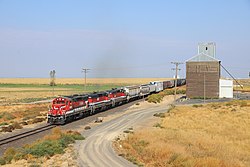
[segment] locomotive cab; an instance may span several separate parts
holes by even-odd
[[[50,123],[54,123],[63,124],[65,122],[66,116],[65,118],[65,113],[72,108],[72,101],[69,99],[63,97],[59,97],[59,98],[54,99],[52,103],[52,106],[49,112],[48,113],[48,122]]]

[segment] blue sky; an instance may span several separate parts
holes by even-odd
[[[95,0],[52,0],[35,1],[29,0],[0,0],[0,77],[49,77],[49,71],[55,69],[57,77],[82,77],[81,68],[88,68],[92,69],[88,75],[90,77],[169,77],[173,76],[171,61],[178,61],[182,62],[197,54],[197,43],[202,42],[216,42],[217,57],[222,63],[235,77],[246,78],[250,69],[250,0],[244,0],[205,0],[201,1],[193,0],[185,1],[177,0],[173,1],[163,0],[126,0],[122,1],[112,0],[101,1]],[[180,75],[185,76],[185,65],[181,65]]]

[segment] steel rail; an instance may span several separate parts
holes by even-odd
[[[21,133],[15,135],[2,139],[0,139],[0,146],[5,144],[10,143],[17,140],[30,136],[31,136],[38,133],[51,129],[57,126],[55,125],[45,125],[45,126],[34,129]]]

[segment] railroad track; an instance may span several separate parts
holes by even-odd
[[[0,146],[5,144],[10,143],[17,140],[30,136],[31,136],[38,133],[51,129],[57,126],[55,125],[47,125],[34,129],[30,130],[23,133],[18,134],[2,139],[0,139]]]

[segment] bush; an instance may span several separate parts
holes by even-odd
[[[6,112],[4,112],[0,114],[0,118],[2,118],[6,121],[8,121],[16,118],[12,113]]]
[[[68,135],[62,135],[62,137],[59,142],[61,146],[66,147],[70,144],[75,142],[74,138],[72,137],[74,136]]]
[[[0,160],[0,165],[5,165],[6,163],[5,159],[1,157]]]
[[[168,95],[174,95],[175,91],[174,89],[165,89],[165,90],[157,94],[153,94],[147,97],[146,101],[148,101],[150,103],[159,103],[164,99],[162,98]],[[182,89],[177,89],[176,94],[185,94],[186,92],[186,90]]]
[[[71,131],[63,132],[58,128],[56,128],[52,130],[52,134],[45,136],[42,140],[38,140],[38,141],[30,145],[27,145],[23,147],[16,150],[12,148],[7,149],[2,158],[0,158],[0,164],[3,165],[1,164],[11,163],[12,159],[17,160],[24,159],[28,159],[31,157],[44,157],[44,156],[48,157],[52,156],[56,154],[60,154],[64,153],[64,149],[70,144],[75,142],[75,140],[84,140],[84,138],[79,132]]]
[[[41,165],[34,163],[29,166],[30,167],[41,167]]]
[[[14,129],[22,129],[23,128],[19,123],[15,122],[12,124],[12,125]]]
[[[0,123],[0,126],[7,125],[9,124],[6,122],[2,122],[4,123]]]
[[[16,150],[14,148],[10,147],[11,148],[8,148],[5,152],[3,156],[3,158],[6,163],[10,163],[11,162],[13,158],[16,153]]]
[[[194,104],[193,107],[198,108],[203,106],[204,105],[200,105]]]
[[[245,101],[241,101],[240,103],[240,107],[246,107],[247,106],[247,102]]]
[[[165,114],[163,113],[156,113],[152,116],[163,118],[165,118]]]
[[[61,140],[57,141],[45,140],[47,141],[44,141],[35,145],[30,148],[27,149],[27,153],[35,156],[36,157],[49,156],[53,156],[55,154],[60,154],[64,153],[64,148],[68,145],[63,145],[61,144]]]
[[[150,103],[160,103],[162,101],[163,97],[161,94],[153,94],[149,96],[146,100]]]
[[[168,109],[167,113],[171,112],[176,106],[173,104],[171,104]]]
[[[164,128],[163,125],[162,127],[160,123],[156,123],[152,126],[155,127],[160,128]]]
[[[166,95],[174,95],[175,93],[175,89],[167,89],[162,92]],[[178,89],[177,87],[176,94],[186,94],[186,90],[182,89]]]

